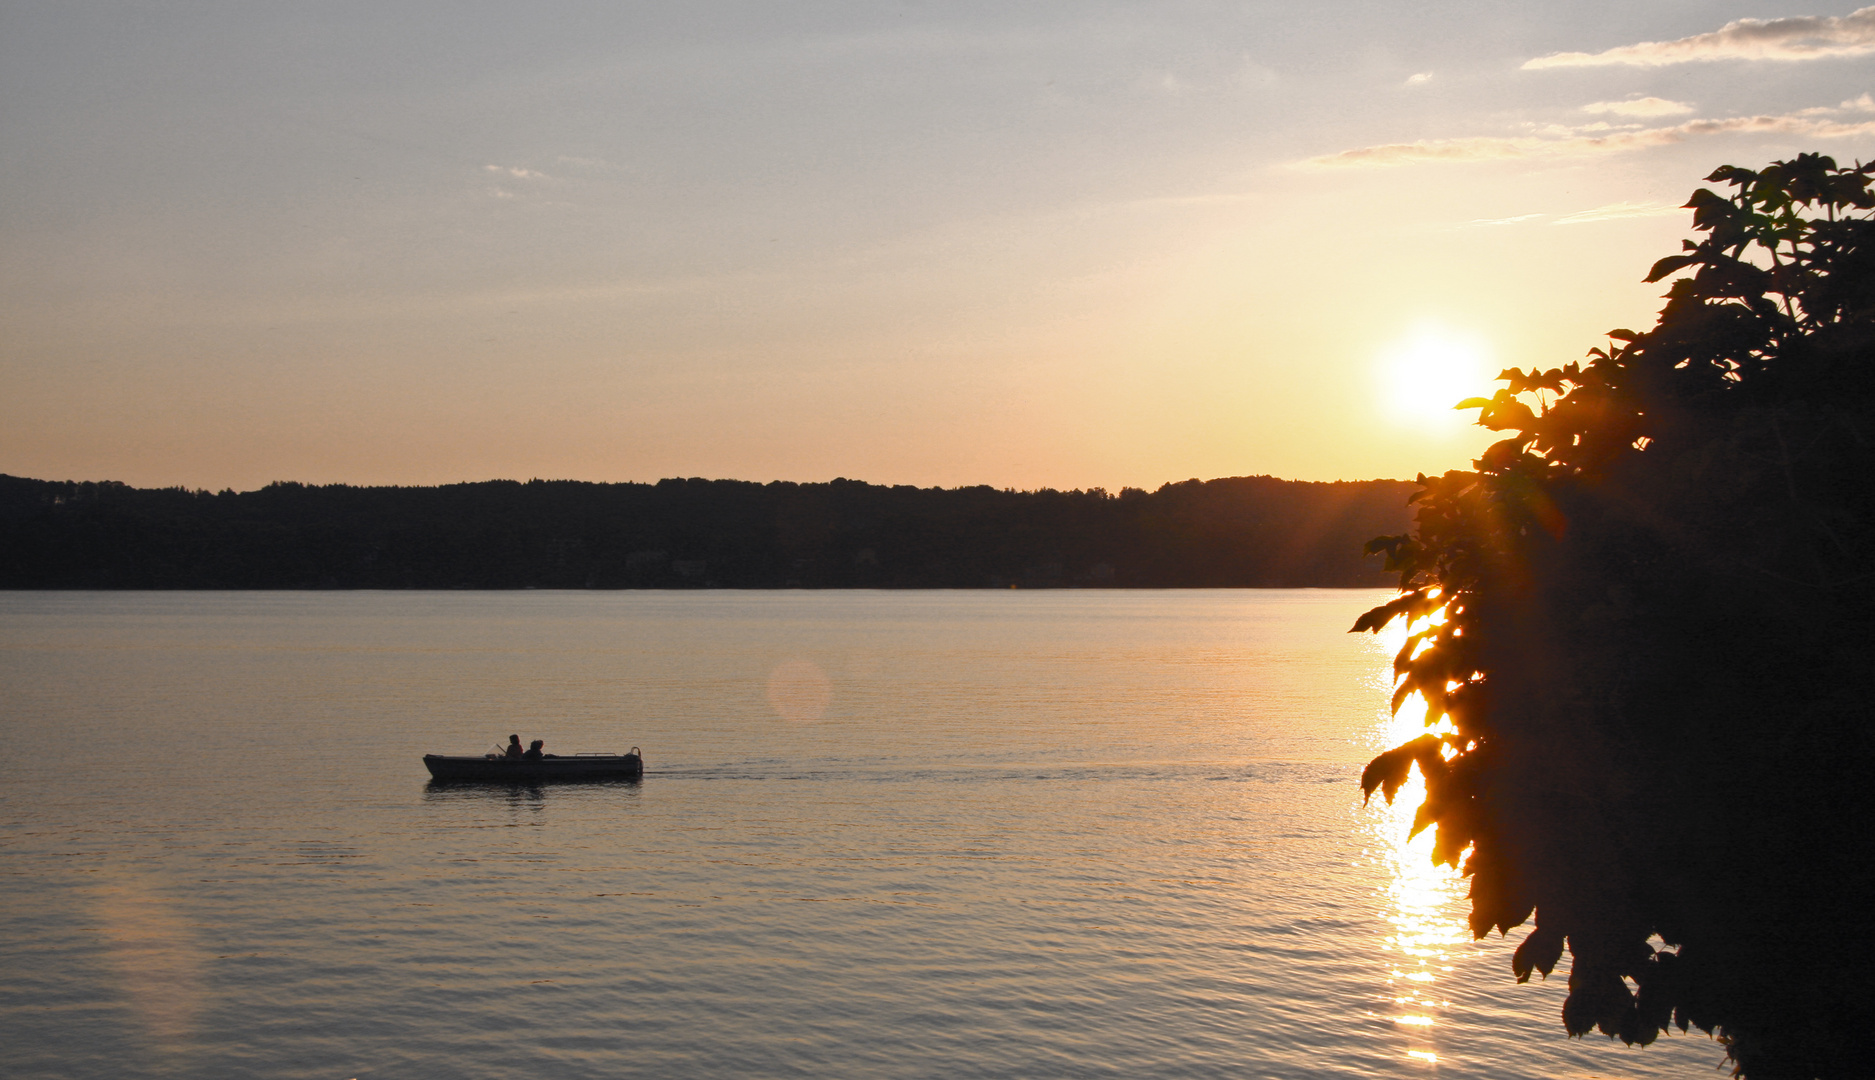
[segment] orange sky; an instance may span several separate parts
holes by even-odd
[[[1115,488],[1225,475],[1368,479],[1462,466],[1489,438],[1435,404],[1388,407],[1402,363],[1494,371],[1578,359],[1608,328],[1650,324],[1661,290],[1638,279],[1689,230],[1677,206],[1716,164],[1754,165],[1807,150],[1870,157],[1875,15],[1730,5],[1464,5],[1414,15],[1371,3],[1284,10],[1204,5],[938,6],[706,4],[664,15],[555,3],[524,19],[502,5],[258,11],[241,4],[133,14],[76,4],[0,17],[0,473],[240,489],[271,482],[432,483],[496,477],[650,481],[665,476]]]

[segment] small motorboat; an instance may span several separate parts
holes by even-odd
[[[568,756],[547,755],[536,759],[512,758],[493,753],[475,756],[424,754],[423,761],[433,780],[439,782],[511,783],[532,784],[546,782],[616,779],[638,780],[643,774],[642,754],[637,746],[624,754],[600,753],[581,753]]]

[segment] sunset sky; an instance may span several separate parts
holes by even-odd
[[[1875,154],[1875,10],[1772,3],[816,3],[59,3],[0,4],[0,473],[242,490],[271,482],[432,483],[500,477],[647,480],[676,476],[1073,488],[1264,473],[1307,480],[1400,477],[1464,465],[1485,440],[1446,406],[1504,368],[1576,360],[1611,327],[1649,325],[1662,290],[1639,279],[1689,231],[1681,203],[1711,169],[1823,150],[1846,162]],[[1429,398],[1400,375],[1421,366],[1449,370]]]

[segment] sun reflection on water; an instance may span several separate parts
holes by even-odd
[[[1438,982],[1454,968],[1455,953],[1470,937],[1459,910],[1465,882],[1454,868],[1434,865],[1431,860],[1436,825],[1409,838],[1415,813],[1426,792],[1417,768],[1389,806],[1376,792],[1370,807],[1370,835],[1385,877],[1378,897],[1383,903],[1381,914],[1392,927],[1383,944],[1388,964],[1384,993],[1377,995],[1385,1005],[1374,1015],[1390,1019],[1407,1043],[1405,1057],[1423,1064],[1436,1064],[1439,1016],[1450,1004],[1439,995]],[[1398,745],[1425,732],[1425,705],[1416,694],[1404,701],[1399,711],[1381,724],[1376,750]],[[1405,642],[1406,628],[1397,623],[1376,637],[1377,651],[1382,659],[1376,676],[1391,690],[1391,657]]]

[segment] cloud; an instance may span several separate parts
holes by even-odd
[[[1504,226],[1516,224],[1545,216],[1541,213],[1529,213],[1510,217],[1487,219],[1476,219],[1463,223],[1462,227],[1483,227]]]
[[[1618,202],[1560,217],[1551,224],[1569,225],[1609,220],[1679,214],[1684,207],[1655,202]]]
[[[1845,16],[1804,16],[1766,20],[1746,18],[1730,22],[1716,31],[1670,41],[1637,43],[1594,53],[1570,52],[1535,58],[1521,65],[1525,70],[1593,66],[1662,66],[1681,63],[1734,59],[1782,60],[1791,61],[1866,55],[1875,51],[1875,7],[1865,7]]]
[[[1596,102],[1582,107],[1582,111],[1594,114],[1612,114],[1621,116],[1650,117],[1687,114],[1695,111],[1690,104],[1654,97],[1647,97],[1638,99]]]
[[[1693,139],[1730,134],[1777,134],[1816,138],[1845,138],[1875,134],[1875,121],[1846,123],[1797,114],[1692,120],[1673,126],[1606,131],[1594,130],[1604,125],[1591,125],[1586,129],[1548,128],[1537,134],[1504,137],[1488,136],[1395,143],[1353,149],[1305,160],[1303,166],[1342,168],[1390,167],[1430,162],[1458,162],[1579,157],[1634,151],[1681,143]]]
[[[546,174],[521,167],[505,166],[490,164],[484,166],[484,170],[493,173],[505,175],[520,179],[535,180],[541,180],[552,179]]]
[[[1842,102],[1838,109],[1846,111],[1875,112],[1875,96],[1865,92],[1858,97]]]
[[[1409,76],[1405,81],[1405,85],[1410,86],[1416,86],[1423,85],[1430,82],[1434,77],[1433,72],[1420,72]]]

